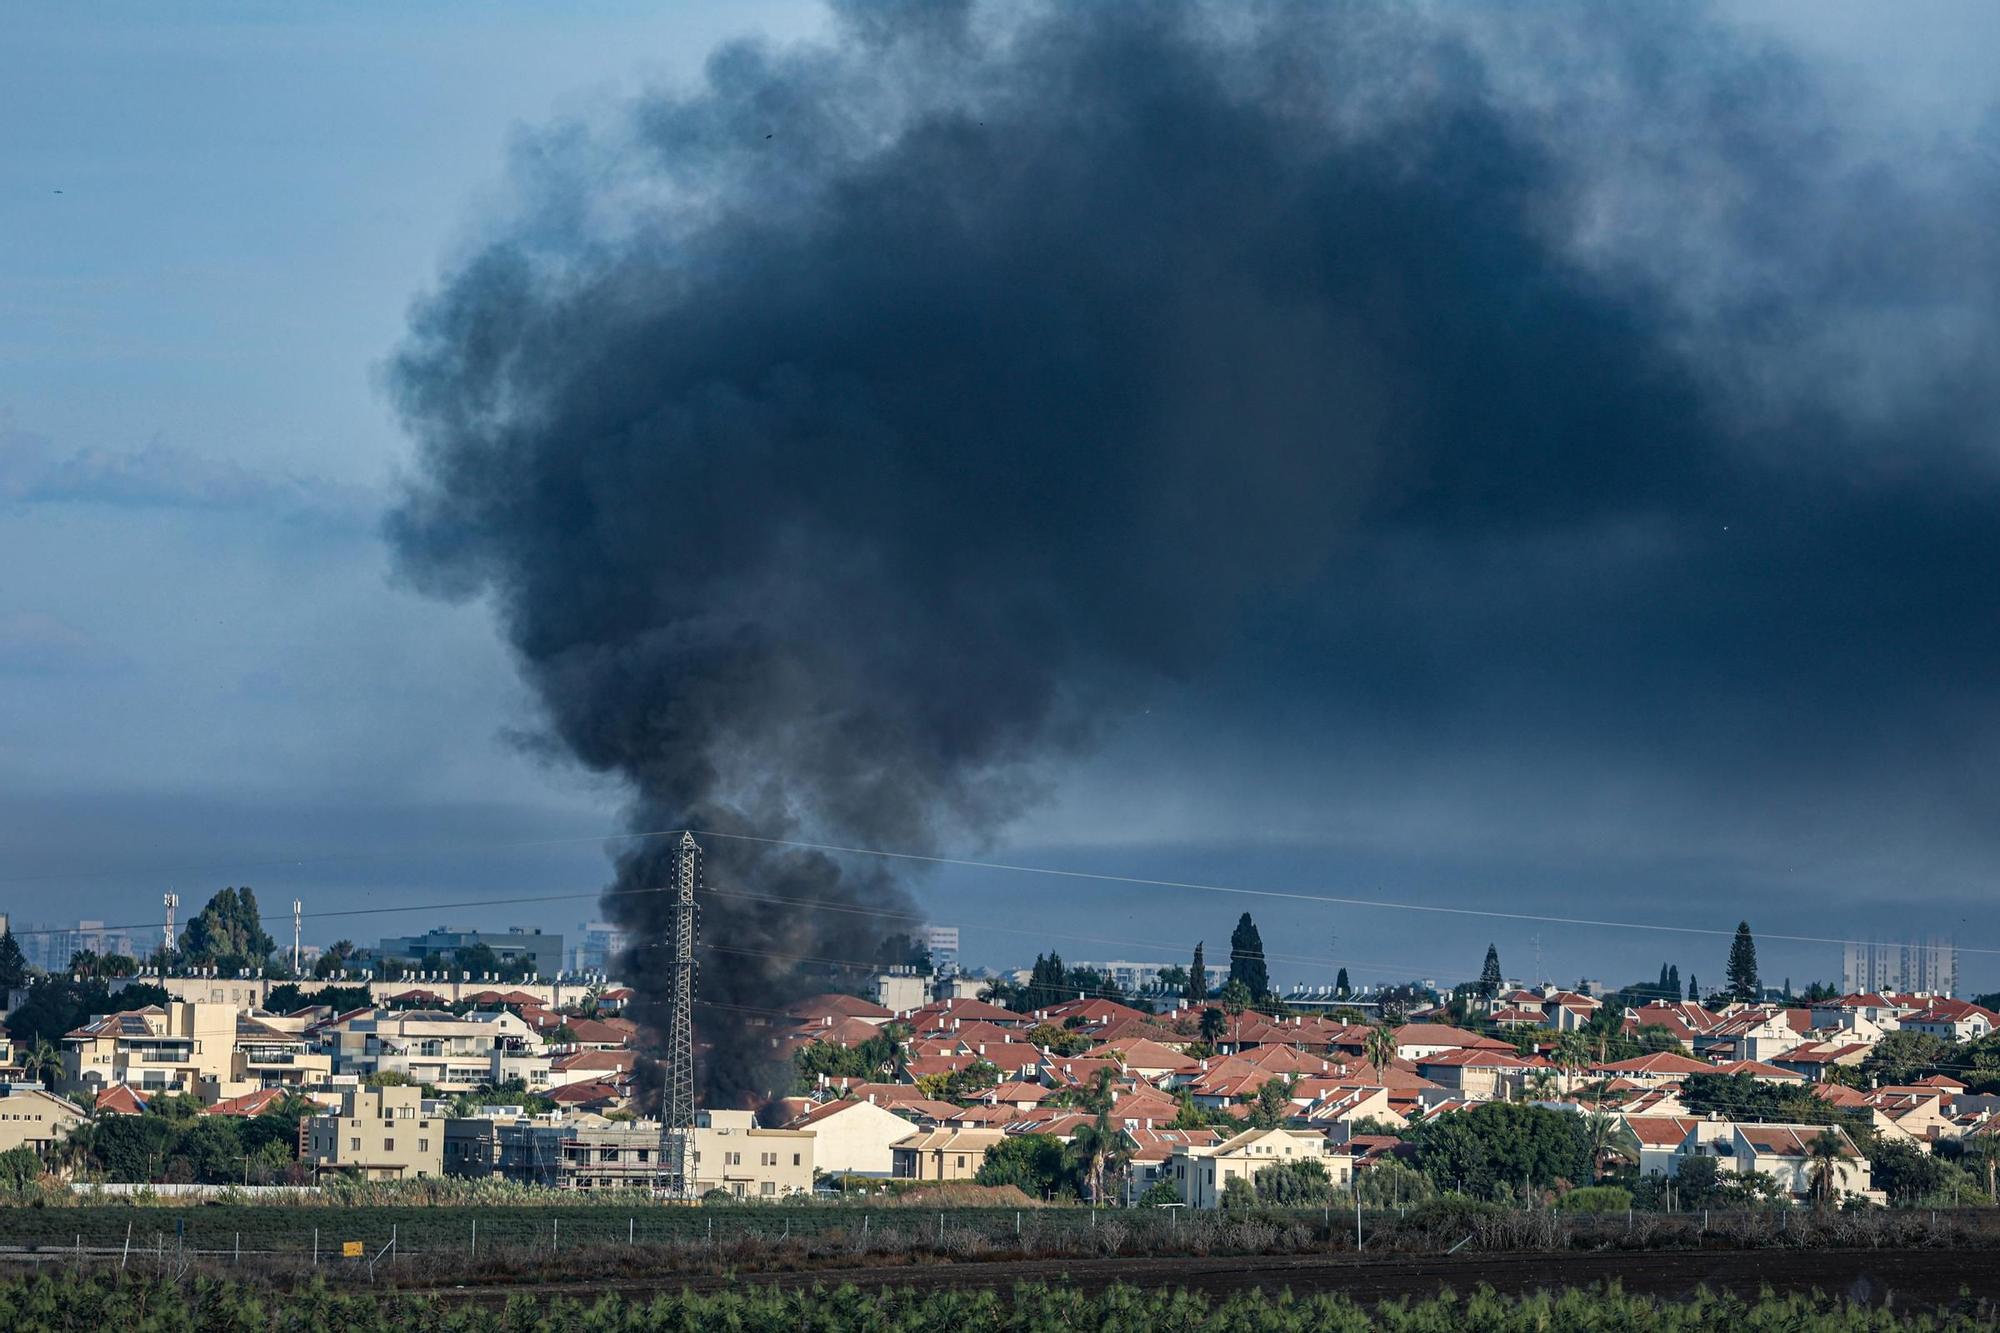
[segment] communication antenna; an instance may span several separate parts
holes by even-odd
[[[292,955],[292,971],[296,977],[300,968],[302,928],[302,900],[295,899],[292,904],[294,935]]]
[[[169,891],[163,896],[164,910],[164,932],[161,952],[166,955],[171,955],[176,949],[176,915],[180,900],[177,893]]]
[[[703,852],[690,833],[684,832],[679,844],[677,873],[671,891],[675,895],[672,911],[672,969],[667,1040],[664,1060],[661,1110],[662,1132],[661,1155],[665,1192],[671,1199],[692,1200],[695,1196],[692,1150],[694,1115],[693,1047],[691,1017],[694,989],[695,899],[701,883]]]

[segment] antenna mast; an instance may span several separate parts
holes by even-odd
[[[178,894],[170,891],[164,894],[164,929],[161,950],[165,962],[176,950],[176,913],[180,902]]]
[[[294,932],[294,940],[292,954],[292,971],[296,978],[300,969],[302,928],[302,900],[295,899],[292,904]]]
[[[689,1201],[696,1196],[692,1154],[694,1115],[693,1051],[691,1018],[695,973],[694,959],[696,894],[701,884],[703,852],[690,833],[684,833],[678,847],[678,869],[674,885],[672,975],[667,1041],[664,1059],[661,1114],[662,1130],[661,1156],[665,1191],[669,1198]]]

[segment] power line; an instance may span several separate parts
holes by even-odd
[[[1596,928],[1687,934],[1733,938],[1736,930],[1455,907],[1382,899],[1372,899],[1141,877],[832,844],[696,829],[697,835],[809,850],[867,856],[937,865],[1061,878],[1318,903],[1329,905],[1403,911]],[[1818,944],[1875,944],[1881,941],[1759,932],[1759,939]],[[1952,946],[1962,953],[2000,955],[2000,947]]]

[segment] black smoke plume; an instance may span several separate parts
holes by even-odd
[[[1785,630],[1878,611],[1954,664],[1990,651],[1992,634],[1898,592],[1913,566],[1943,562],[1993,592],[1994,524],[1964,493],[1901,474],[1858,479],[1827,459],[1854,445],[1862,412],[1788,398],[1789,376],[1746,371],[1763,333],[1772,362],[1824,361],[1784,333],[1861,327],[1837,237],[1768,234],[1769,201],[1704,188],[1782,166],[1804,226],[1860,199],[1874,218],[1896,192],[1847,174],[1791,97],[1780,117],[1751,74],[1797,79],[1781,61],[1738,55],[1697,20],[1629,18],[1634,33],[1569,32],[1564,57],[1623,90],[1570,135],[1567,66],[1502,65],[1489,39],[1385,8],[1071,3],[1001,14],[968,5],[843,6],[833,38],[808,47],[726,46],[695,91],[642,98],[606,125],[560,127],[520,149],[517,212],[420,307],[393,376],[421,465],[391,530],[403,569],[434,594],[490,597],[562,753],[630,784],[634,829],[695,828],[918,851],[978,843],[1036,800],[1056,764],[1154,689],[1247,659],[1246,690],[1382,715],[1436,716],[1472,697],[1527,718],[1581,709],[1663,751],[1680,731],[1674,616],[1728,639],[1692,673],[1727,708],[1758,705],[1761,673],[1796,669],[1800,715],[1847,691],[1887,697],[1858,638],[1803,649]],[[750,1101],[784,1083],[758,1026],[822,966],[866,959],[914,910],[891,871],[867,862],[712,839],[700,968],[706,1097]],[[607,910],[640,940],[629,973],[657,1017],[665,895],[671,848],[661,839],[622,853]],[[1612,219],[1650,189],[1670,211],[1678,189],[1744,204],[1691,212],[1674,251]],[[1720,533],[1731,512],[1763,515],[1752,575]],[[1895,290],[1950,285],[1922,254],[1894,254]],[[1645,120],[1657,87],[1698,105],[1664,127]],[[1814,581],[1843,551],[1855,577],[1840,591]],[[1638,722],[1619,679],[1662,691]],[[1810,436],[1829,443],[1801,461],[1773,444]],[[1717,578],[1742,600],[1706,600]]]

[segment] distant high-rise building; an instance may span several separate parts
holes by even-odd
[[[80,952],[91,952],[103,956],[114,954],[136,956],[133,940],[128,931],[107,927],[102,920],[83,920],[68,924],[48,924],[24,927],[17,940],[29,965],[50,973],[66,971],[73,956]]]
[[[924,925],[919,932],[919,940],[927,948],[934,971],[940,977],[952,977],[959,971],[959,928],[954,926]]]
[[[1926,942],[1848,942],[1844,948],[1842,986],[1844,993],[1922,992],[1949,996],[1955,994],[1958,983],[1958,952],[1954,944],[1934,939]]]
[[[627,932],[614,924],[603,922],[583,922],[577,926],[577,940],[571,951],[571,966],[573,971],[591,973],[617,973],[619,960],[627,946]]]

